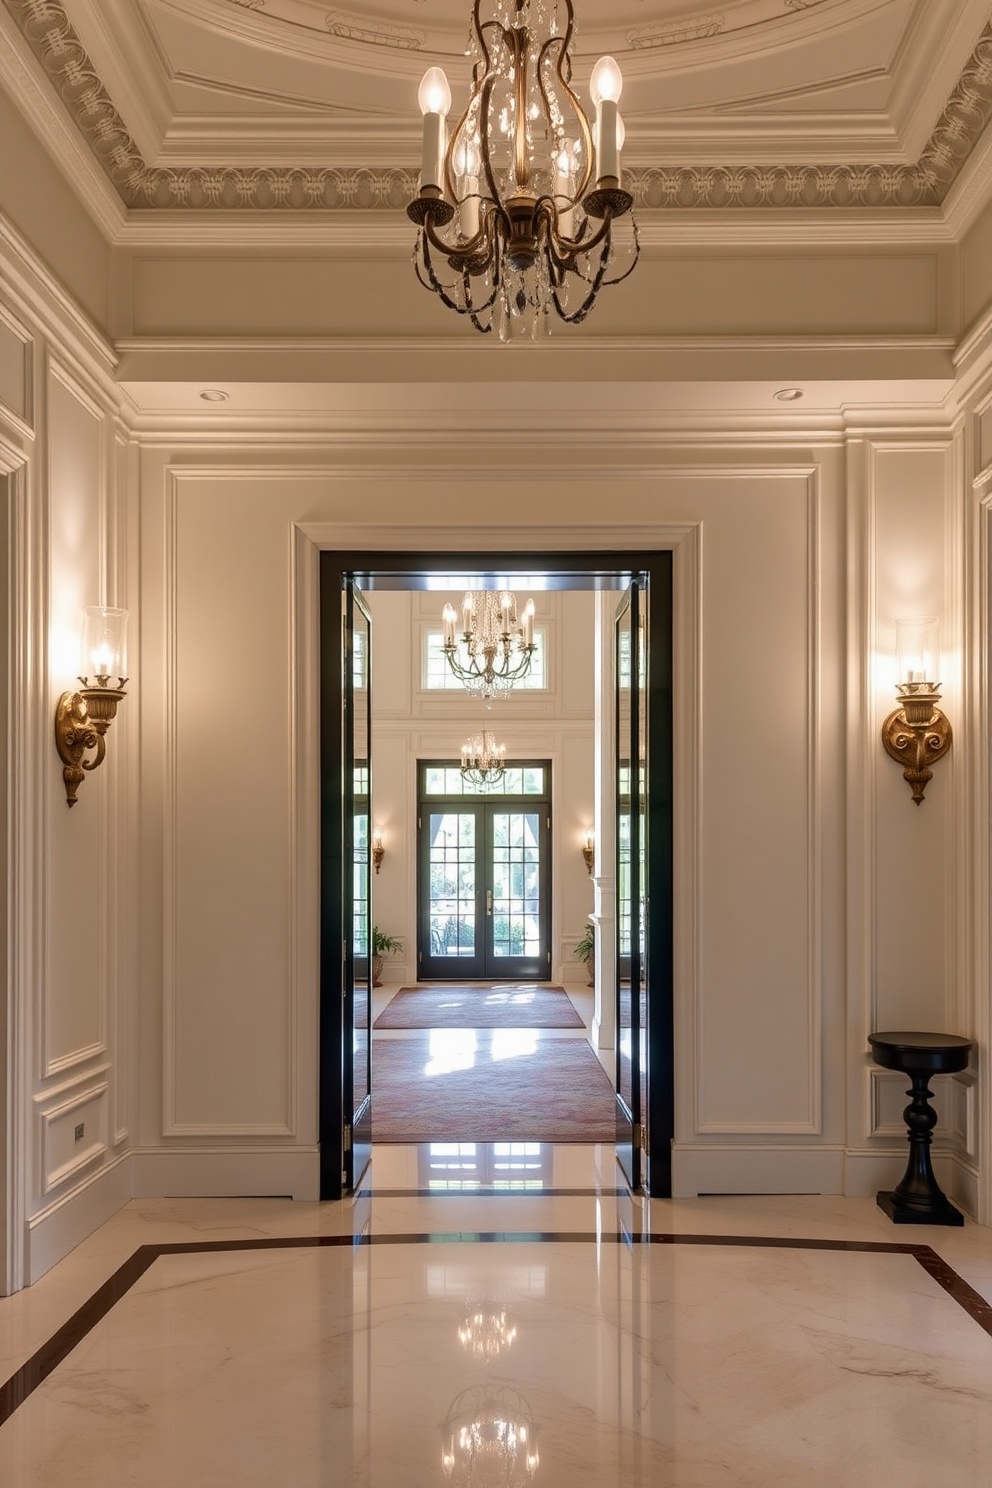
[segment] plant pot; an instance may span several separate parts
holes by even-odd
[[[583,961],[588,979],[587,985],[591,987],[594,986],[595,955],[583,959]]]
[[[372,987],[381,987],[381,977],[385,958],[381,955],[373,955],[372,960]]]

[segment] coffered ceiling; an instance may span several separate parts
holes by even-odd
[[[408,199],[418,159],[417,83],[426,66],[439,61],[451,77],[456,106],[467,89],[468,0],[351,0],[339,7],[322,0],[4,0],[6,31],[27,66],[43,71],[50,109],[85,138],[90,159],[127,208],[156,210],[399,207]],[[711,6],[695,0],[577,0],[576,82],[584,91],[593,59],[607,50],[624,68],[625,170],[641,206],[686,209],[794,208],[937,209],[961,179],[992,111],[992,39],[988,0],[730,0]]]

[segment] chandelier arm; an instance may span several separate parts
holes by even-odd
[[[592,178],[594,155],[591,130],[580,101],[570,85],[572,68],[569,49],[574,35],[574,14],[571,0],[566,0],[566,29],[563,37],[551,37],[542,45],[538,66],[538,74],[541,91],[550,119],[550,103],[541,71],[541,63],[553,44],[560,44],[555,66],[556,74],[571,104],[581,134],[583,158],[585,162],[582,176],[576,187],[572,199],[577,202],[581,200]],[[563,70],[567,64],[568,76]]]
[[[423,260],[429,276],[429,282],[420,275],[419,263],[416,267],[418,279],[425,286],[436,292],[442,303],[447,307],[462,315],[473,313],[469,308],[460,304],[452,298],[447,288],[436,274],[426,241],[422,245]],[[487,306],[480,306],[479,310],[484,310]],[[442,244],[442,251],[447,251],[445,250]]]
[[[581,324],[588,314],[594,304],[603,283],[608,261],[608,256],[604,254],[596,273],[591,281],[586,280],[590,287],[585,299],[576,311],[569,314],[559,300],[556,287],[552,287],[552,294],[557,314],[567,324]]]

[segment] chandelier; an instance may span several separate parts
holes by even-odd
[[[473,735],[461,748],[461,759],[460,774],[466,783],[478,789],[492,789],[502,783],[505,775],[505,746],[497,743],[488,731],[484,730],[481,734]]]
[[[518,1392],[510,1388],[479,1385],[464,1390],[454,1400],[442,1425],[442,1466],[445,1476],[458,1488],[525,1488],[533,1479],[539,1465],[536,1430],[529,1405]]]
[[[514,595],[506,591],[485,591],[467,592],[462,603],[460,636],[456,637],[457,611],[447,602],[442,611],[443,629],[442,650],[450,669],[471,695],[487,699],[508,694],[513,685],[530,671],[536,646],[533,636],[534,603],[529,598],[519,619]]]
[[[572,86],[573,0],[487,0],[490,19],[481,20],[482,0],[475,0],[468,54],[473,60],[469,102],[449,137],[446,124],[452,97],[444,71],[434,66],[424,75],[418,96],[424,119],[420,192],[406,213],[419,227],[413,259],[420,282],[484,334],[496,327],[501,340],[528,333],[535,339],[551,332],[551,311],[568,324],[582,323],[603,287],[628,277],[640,253],[630,194],[621,188],[619,154],[625,131],[616,106],[622,89],[621,71],[612,57],[602,57],[593,68],[589,88],[596,115],[593,129]],[[627,216],[626,230],[615,236],[614,222]]]

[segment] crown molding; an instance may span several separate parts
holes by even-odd
[[[415,173],[408,169],[230,166],[148,166],[70,22],[60,0],[2,0],[127,209],[198,211],[219,210],[239,213],[380,211],[401,209],[415,192]],[[743,210],[774,212],[819,209],[899,210],[941,206],[992,115],[992,21],[986,25],[919,159],[915,162],[847,165],[810,163],[641,166],[626,172],[626,182],[640,207],[728,214]]]
[[[60,107],[23,36],[6,8],[0,4],[0,79],[41,144],[56,161],[105,236],[113,242],[126,220],[126,208],[120,196],[95,158],[85,139],[64,108]]]

